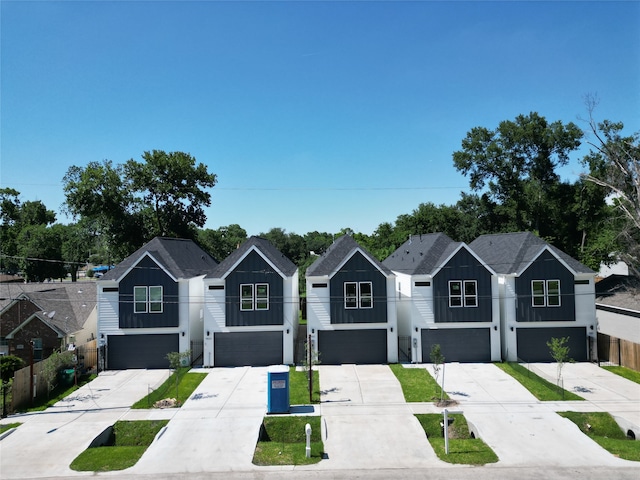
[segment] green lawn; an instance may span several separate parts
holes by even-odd
[[[309,397],[307,372],[303,371],[296,371],[296,366],[291,366],[290,371],[289,385],[290,391],[290,405],[302,405],[309,404]],[[314,369],[313,374],[313,402],[310,403],[320,403],[319,373],[317,369]]]
[[[256,446],[253,459],[254,465],[304,465],[318,463],[324,456],[324,447],[321,438],[321,418],[317,416],[272,416],[264,418],[260,433],[260,437]],[[306,441],[305,426],[308,422],[312,428],[311,443],[311,457],[306,459]]]
[[[439,414],[415,414],[416,417],[424,430],[431,445],[439,459],[449,463],[457,464],[481,465],[498,462],[498,458],[491,448],[480,439],[476,438],[471,438],[465,416],[458,414],[448,416],[455,420],[449,427],[449,454],[445,454],[445,441],[441,424],[443,421],[443,415]]]
[[[495,365],[513,377],[533,394],[538,400],[545,401],[559,401],[584,400],[583,398],[573,393],[560,388],[537,375],[518,363],[512,362],[495,363]]]
[[[90,448],[83,452],[71,463],[70,468],[77,471],[90,471],[97,472],[123,470],[132,466],[139,460],[160,430],[167,424],[169,420],[158,420],[154,421],[119,421],[114,424],[114,445]]]
[[[13,428],[16,428],[22,424],[19,422],[15,422],[17,423],[4,424],[0,425],[0,434],[1,434]]]
[[[79,376],[77,385],[66,386],[60,383],[50,392],[48,396],[46,394],[38,396],[35,400],[32,406],[25,405],[17,410],[21,412],[43,411],[45,410],[59,401],[67,397],[84,385],[94,380],[97,376],[96,374],[92,374],[88,375]]]
[[[194,391],[207,375],[206,373],[196,373],[190,372],[188,367],[184,367],[176,370],[160,387],[149,394],[132,405],[132,409],[143,409],[154,408],[154,404],[161,400],[169,398],[175,398],[178,402],[177,406],[180,406]]]
[[[427,402],[438,401],[440,398],[440,388],[434,379],[425,368],[406,368],[400,364],[391,364],[389,366],[399,381],[401,385],[406,402]],[[443,399],[450,399],[445,391]]]
[[[640,441],[628,439],[626,435],[615,421],[611,415],[605,412],[584,413],[578,412],[558,412],[558,414],[570,420],[578,426],[583,433],[587,435],[605,449],[615,456],[628,460],[635,461],[640,461]]]
[[[623,377],[636,383],[640,383],[640,372],[624,367],[620,366],[603,366],[603,368],[611,372]]]

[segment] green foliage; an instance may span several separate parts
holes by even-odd
[[[430,352],[430,359],[432,363],[432,366],[436,383],[438,383],[439,374],[443,363],[445,362],[445,358],[441,351],[441,347],[440,344],[432,344]],[[440,388],[441,401],[444,391],[444,384]]]
[[[417,414],[415,415],[426,434],[429,441],[439,459],[452,464],[460,464],[481,465],[498,462],[498,458],[491,448],[480,439],[476,438],[471,438],[466,420],[463,415],[456,414],[448,416],[454,420],[448,429],[449,443],[449,454],[445,454],[445,446],[442,426],[443,418],[442,414]]]
[[[603,366],[603,368],[625,378],[634,382],[640,384],[640,372],[621,366]]]
[[[323,458],[324,448],[321,438],[321,418],[317,416],[279,416],[277,417],[264,417],[259,439],[254,454],[253,461],[254,465],[304,465],[317,463]],[[306,440],[305,427],[308,422],[312,428],[311,440],[311,458],[306,458]]]
[[[206,251],[214,258],[219,261],[223,260],[247,240],[247,232],[236,224],[221,227],[216,230],[206,229],[198,231],[197,240],[201,247]]]
[[[180,398],[187,399],[204,379],[207,374],[203,373],[194,373],[189,371],[189,367],[181,367],[174,371],[170,377],[159,387],[155,390],[151,391],[148,395],[139,400],[132,405],[131,409],[145,409],[152,408],[156,402],[169,398],[175,394],[175,397],[178,402],[176,406],[181,406]]]
[[[578,426],[583,433],[587,435],[605,449],[617,457],[633,461],[640,461],[640,442],[626,438],[625,432],[623,432],[610,414],[605,412],[595,412],[591,413],[575,412],[558,412],[558,414],[570,420]]]
[[[2,381],[8,381],[13,378],[14,372],[24,367],[25,363],[21,358],[14,355],[4,355],[0,357],[0,372]]]
[[[119,421],[114,424],[115,446],[108,446],[89,448],[83,452],[71,463],[70,468],[76,471],[92,471],[96,472],[107,471],[116,471],[125,469],[135,465],[152,442],[157,434],[169,422],[166,420],[153,420],[149,421]]]
[[[408,402],[427,402],[440,400],[442,395],[445,399],[449,398],[447,394],[442,392],[434,378],[423,368],[406,368],[400,364],[391,364],[389,366],[401,385],[405,400]]]
[[[308,377],[308,371],[298,371],[294,365],[290,369],[289,377],[290,403],[292,405],[302,405],[309,404]],[[313,403],[320,403],[320,386],[319,379],[320,373],[315,369],[313,376]]]
[[[69,351],[60,352],[54,351],[51,355],[42,362],[41,374],[47,384],[47,396],[49,399],[49,395],[56,385],[56,381],[59,373],[63,368],[73,367],[73,352]]]
[[[39,411],[43,411],[52,406],[59,401],[64,399],[84,385],[90,382],[96,378],[95,373],[90,375],[83,375],[79,377],[77,385],[68,386],[59,384],[50,392],[47,398],[41,397],[36,398],[34,404],[24,408],[20,408],[20,411],[32,412]]]
[[[571,392],[561,389],[532,372],[518,363],[510,362],[508,363],[496,363],[495,365],[510,375],[520,383],[539,400],[544,401],[581,400],[585,399]]]
[[[557,385],[559,389],[562,384],[562,371],[564,364],[568,362],[571,363],[574,361],[570,356],[570,347],[568,346],[569,336],[560,338],[552,337],[547,343],[548,348],[549,346],[551,356],[557,363]]]
[[[18,422],[14,422],[16,423],[4,424],[0,425],[0,434],[1,434],[13,428],[15,428],[19,427],[22,423]]]

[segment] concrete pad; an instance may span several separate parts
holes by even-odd
[[[356,371],[356,365],[321,365],[316,368],[320,375],[320,384],[321,402],[333,402],[363,404],[363,399]]]

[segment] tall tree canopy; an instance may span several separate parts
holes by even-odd
[[[583,160],[584,165],[590,170],[582,176],[585,180],[603,188],[612,199],[613,205],[618,214],[612,221],[613,236],[616,246],[613,250],[619,259],[623,260],[636,275],[640,277],[640,132],[625,136],[622,132],[624,127],[622,122],[605,121],[598,123],[593,119],[593,110],[598,102],[589,96],[586,101],[589,112],[589,135],[588,143],[593,149]]]
[[[157,235],[196,239],[197,228],[203,226],[207,218],[203,208],[210,205],[211,194],[206,190],[216,185],[216,175],[208,173],[206,166],[201,163],[196,165],[196,160],[188,153],[153,150],[142,155],[142,163],[131,159],[123,165],[113,165],[112,161],[91,162],[85,167],[72,166],[68,170],[63,180],[66,197],[66,211],[76,217],[90,221],[97,225],[109,248],[111,260],[117,261]]]

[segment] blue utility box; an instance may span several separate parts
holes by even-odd
[[[267,373],[268,391],[268,405],[267,414],[284,413],[290,413],[290,407],[289,371],[289,367],[285,365],[270,366]]]

